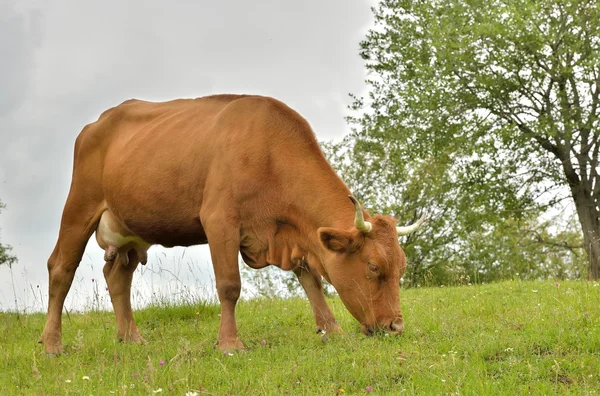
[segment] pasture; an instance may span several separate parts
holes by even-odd
[[[63,338],[66,353],[55,359],[41,354],[42,346],[36,343],[44,324],[44,315],[0,312],[0,394],[57,394],[116,395],[155,394],[193,395],[198,394],[264,395],[417,394],[506,395],[525,394],[600,394],[600,287],[598,283],[567,281],[524,282],[516,280],[502,283],[454,287],[419,288],[401,291],[401,303],[406,322],[406,333],[399,337],[362,335],[356,322],[336,297],[328,300],[346,334],[321,336],[314,333],[313,317],[308,302],[302,299],[257,299],[240,302],[237,309],[239,332],[248,350],[234,355],[223,354],[212,348],[217,336],[220,308],[215,302],[193,301],[178,306],[162,303],[134,312],[139,327],[148,344],[141,346],[116,342],[116,331],[113,313],[93,310],[63,315]]]

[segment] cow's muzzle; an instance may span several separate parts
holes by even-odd
[[[361,328],[363,333],[368,336],[373,335],[377,333],[385,333],[395,335],[401,335],[404,331],[404,322],[402,318],[397,318],[390,322],[373,325],[361,324]]]

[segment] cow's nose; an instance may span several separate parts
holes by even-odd
[[[375,332],[371,326],[365,324],[361,324],[361,329],[364,334],[368,336],[375,334]]]
[[[396,318],[390,325],[390,332],[394,334],[400,334],[404,332],[404,322],[402,318]]]

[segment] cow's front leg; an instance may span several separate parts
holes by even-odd
[[[317,272],[306,265],[303,265],[293,270],[306,293],[312,308],[316,323],[317,332],[328,332],[341,333],[342,331],[325,299],[322,288],[322,282],[321,277]]]
[[[241,282],[238,263],[239,241],[239,228],[227,225],[226,222],[215,218],[217,216],[212,216],[203,222],[209,243],[215,276],[216,286],[221,307],[221,319],[217,347],[224,352],[231,352],[243,349],[245,345],[239,340],[235,316],[235,307],[241,291]]]
[[[127,252],[119,252],[118,257],[114,261],[106,263],[103,270],[108,287],[116,318],[118,331],[118,338],[124,342],[129,342],[141,344],[145,343],[144,339],[140,334],[136,326],[133,315],[131,305],[131,289],[133,274],[139,263],[139,259],[134,249]],[[121,257],[126,254],[128,257]]]

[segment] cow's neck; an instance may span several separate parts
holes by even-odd
[[[274,213],[266,222],[259,237],[261,242],[256,244],[254,248],[242,249],[242,254],[249,265],[255,268],[259,268],[268,265],[274,265],[286,270],[292,269],[306,262],[313,266],[323,275],[328,278],[323,261],[325,251],[319,240],[317,229],[321,227],[330,227],[347,230],[352,228],[355,214],[353,205],[348,197],[350,191],[334,172],[330,168],[301,173],[309,176],[311,180],[303,180],[296,177],[294,185],[290,186],[279,192],[279,198],[278,213]],[[306,185],[314,186],[312,192],[306,189]]]
[[[324,246],[319,242],[318,229],[321,227],[330,227],[345,230],[350,230],[353,226],[355,212],[352,204],[348,197],[350,193],[346,187],[341,181],[336,191],[323,191],[322,193],[308,194],[299,200],[297,208],[300,215],[297,221],[293,218],[289,220],[298,225],[298,229],[295,235],[301,241],[306,241],[306,249],[303,251],[305,260],[327,279],[328,277],[326,267],[324,262],[325,250]],[[321,184],[321,187],[327,188],[327,184]]]

